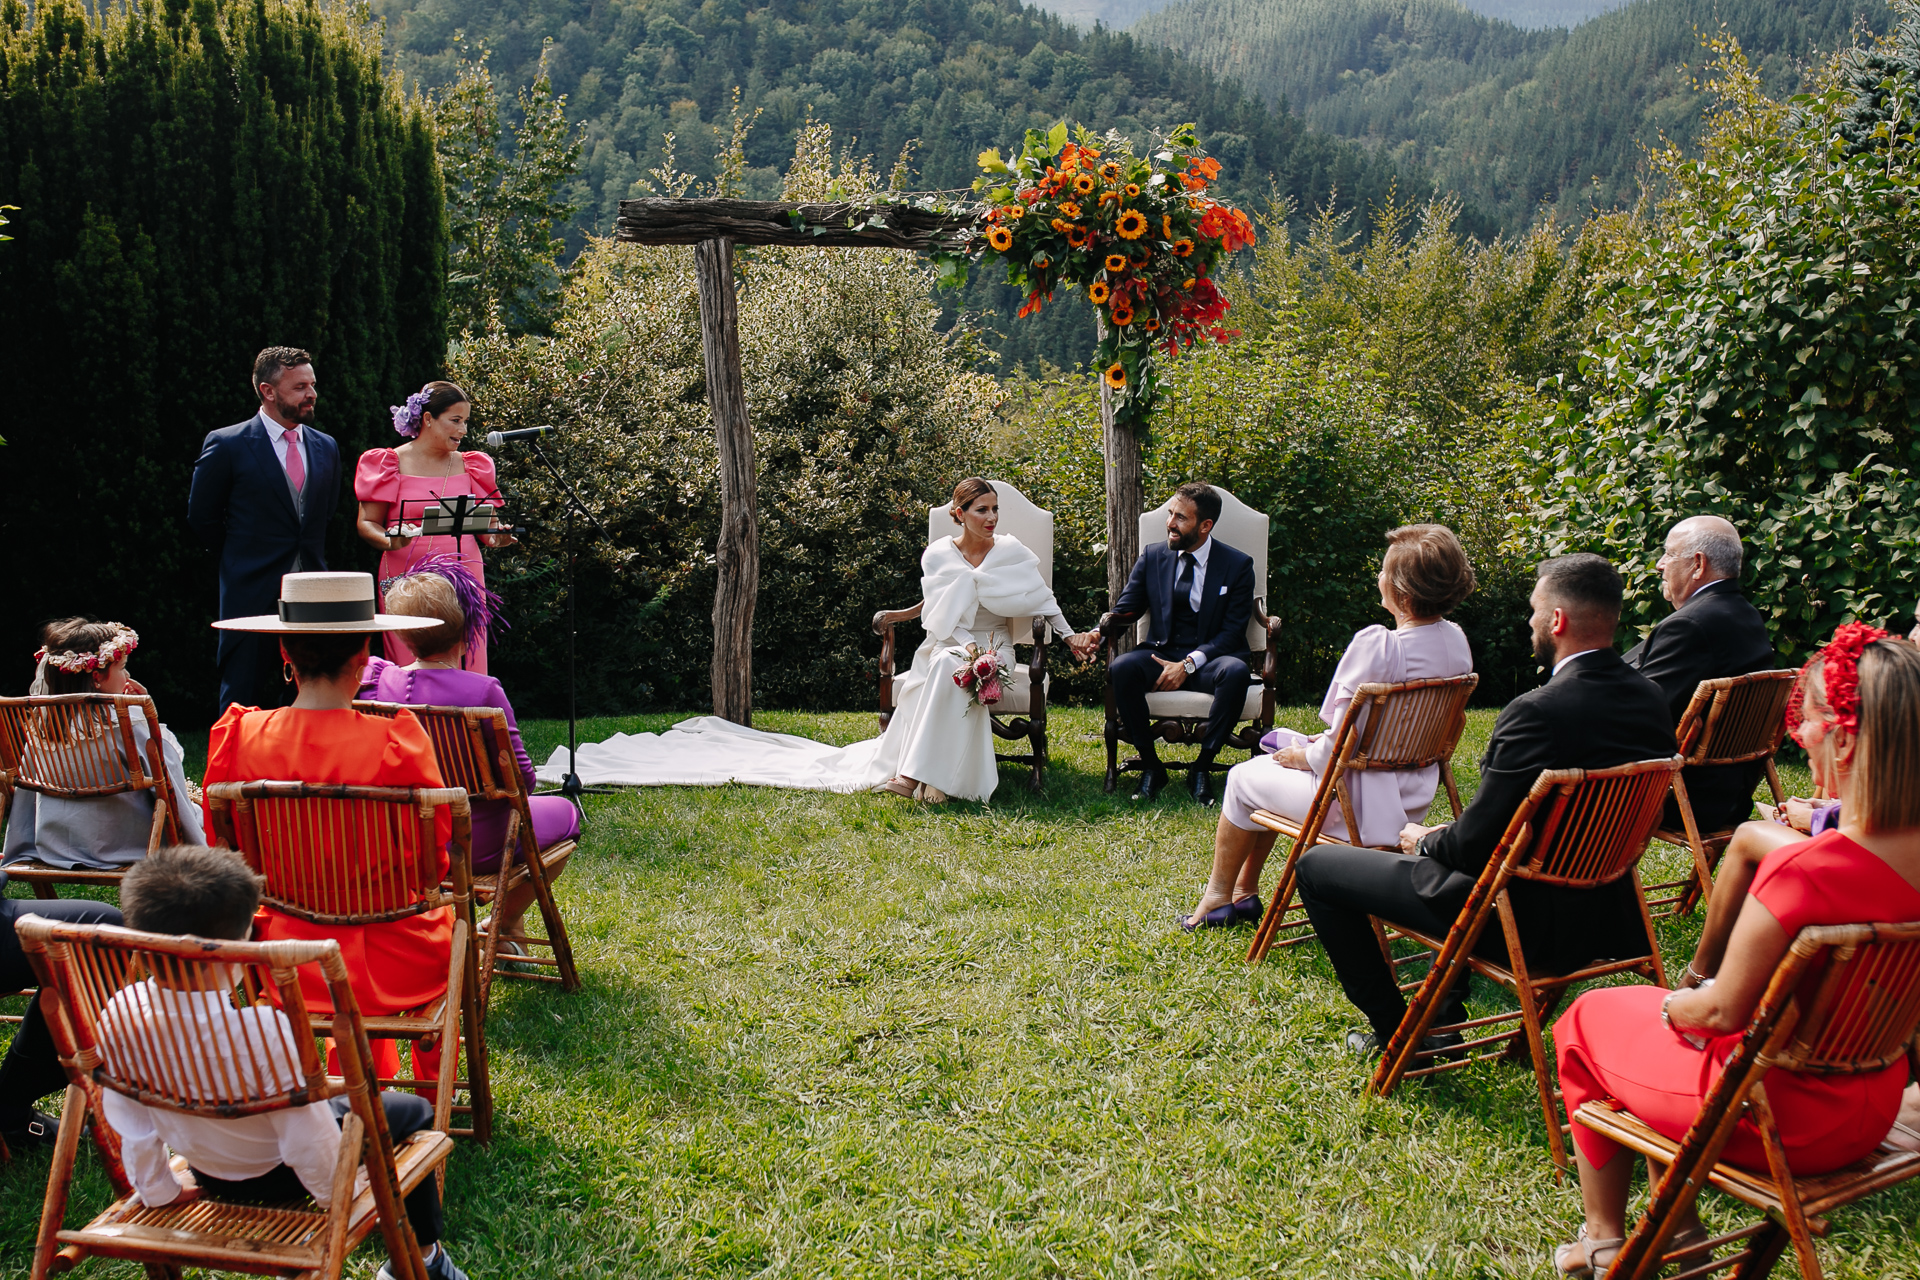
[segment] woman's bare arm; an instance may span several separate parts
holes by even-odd
[[[1726,1035],[1745,1027],[1791,938],[1766,906],[1751,896],[1744,896],[1713,985],[1678,992],[1666,1006],[1674,1029],[1704,1035]]]
[[[1709,901],[1706,920],[1690,968],[1699,979],[1716,976],[1750,886],[1763,859],[1774,850],[1806,838],[1780,822],[1752,821],[1740,824],[1722,859]]]

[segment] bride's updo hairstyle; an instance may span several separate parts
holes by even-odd
[[[1420,618],[1444,617],[1476,588],[1475,576],[1457,536],[1447,527],[1436,523],[1398,527],[1386,534],[1388,544],[1381,570],[1394,593]]]
[[[970,477],[959,482],[954,489],[950,515],[956,525],[962,524],[961,514],[982,496],[994,495],[998,493],[989,482],[979,477]]]

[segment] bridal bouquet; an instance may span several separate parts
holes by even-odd
[[[953,683],[972,694],[972,703],[990,708],[1002,699],[1010,674],[1010,668],[997,650],[984,650],[976,643],[970,643],[959,654],[964,664],[953,673]]]

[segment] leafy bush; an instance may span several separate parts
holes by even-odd
[[[1546,422],[1531,490],[1544,512],[1549,548],[1597,550],[1629,568],[1635,607],[1624,624],[1649,623],[1659,612],[1651,562],[1668,525],[1702,511],[1725,515],[1741,528],[1750,551],[1746,580],[1784,657],[1799,657],[1844,619],[1895,620],[1913,608],[1920,439],[1912,425],[1920,370],[1914,279],[1920,275],[1920,221],[1912,119],[1920,104],[1914,54],[1920,47],[1920,19],[1909,5],[1889,46],[1875,53],[1847,50],[1828,63],[1811,94],[1785,105],[1767,100],[1736,46],[1723,45],[1716,112],[1701,157],[1660,157],[1675,192],[1618,308],[1619,324],[1580,364],[1585,380]]]
[[[962,477],[987,465],[979,456],[996,385],[974,372],[966,335],[936,332],[931,268],[912,255],[878,250],[739,250],[741,357],[759,465],[760,590],[754,622],[756,705],[838,708],[874,706],[872,614],[917,602],[927,509]],[[557,422],[564,428],[548,447],[609,536],[584,548],[580,570],[581,702],[599,712],[708,705],[719,498],[691,249],[654,249],[594,240],[565,285],[551,339],[490,333],[468,341],[451,360],[492,430]],[[514,627],[490,663],[531,715],[565,711],[561,494],[526,454],[506,455],[501,470],[519,517],[539,520],[522,547],[494,562]],[[856,194],[875,187],[870,169],[829,165],[830,130],[807,129],[785,186],[790,199],[818,199],[833,181]]]

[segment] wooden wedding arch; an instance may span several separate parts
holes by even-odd
[[[615,238],[636,244],[694,246],[707,386],[717,444],[721,500],[711,677],[714,714],[743,725],[752,723],[752,625],[758,590],[757,469],[741,366],[733,260],[734,244],[799,247],[880,248],[926,252],[961,251],[979,234],[982,222],[972,214],[938,212],[904,204],[794,203],[712,198],[644,198],[621,201]],[[1103,384],[1101,397],[1106,483],[1109,599],[1117,597],[1139,551],[1137,522],[1144,505],[1140,442],[1133,430],[1116,425],[1110,399]]]

